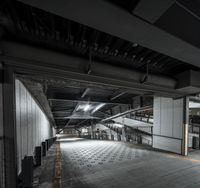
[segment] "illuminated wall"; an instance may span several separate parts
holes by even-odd
[[[17,147],[17,156],[18,164],[17,168],[19,174],[21,170],[21,161],[24,157],[25,155],[30,156],[32,156],[34,151],[35,146],[40,146],[42,141],[53,136],[54,132],[53,128],[51,127],[49,122],[46,116],[37,103],[28,91],[24,86],[19,80],[15,81],[16,103],[16,125]]]

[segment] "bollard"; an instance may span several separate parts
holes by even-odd
[[[22,161],[22,187],[30,188],[32,187],[33,179],[33,157],[31,156],[25,156],[23,160]]]
[[[36,148],[35,146],[35,157],[34,155],[35,162],[35,166],[40,166],[41,164],[42,157],[42,153],[41,150],[42,150],[41,146],[37,146]]]
[[[42,142],[42,155],[43,157],[46,156],[46,142]]]
[[[49,143],[48,138],[46,141],[45,139],[46,145],[46,151],[48,151],[49,147]]]
[[[199,138],[197,137],[193,137],[192,142],[192,148],[194,149],[198,149],[199,147]]]

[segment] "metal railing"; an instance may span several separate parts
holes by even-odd
[[[129,110],[122,113],[117,114],[107,118],[103,119],[101,122],[106,122],[113,119],[123,116],[125,116],[134,112],[140,112],[145,110],[149,110],[153,108],[153,106],[145,106],[147,107],[143,107]]]

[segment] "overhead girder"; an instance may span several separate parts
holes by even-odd
[[[112,101],[124,95],[125,94],[127,93],[125,92],[120,92],[116,94],[109,99]]]
[[[145,73],[109,65],[104,64],[100,62],[93,61],[91,67],[91,74],[86,74],[84,69],[88,66],[88,61],[84,59],[48,50],[33,47],[17,43],[2,41],[0,45],[0,49],[2,52],[1,56],[0,56],[3,61],[14,66],[18,69],[18,73],[23,74],[29,74],[46,77],[53,78],[61,78],[73,80],[78,80],[87,83],[100,84],[102,85],[116,87],[120,89],[126,89],[132,93],[137,92],[152,92],[157,95],[177,97],[183,96],[186,93],[175,90],[175,88],[177,81],[171,78],[167,77],[159,76],[150,74],[148,77],[148,82],[141,84],[141,80],[145,75]]]
[[[64,103],[65,102],[73,101],[74,102],[83,102],[88,103],[86,102],[92,103],[96,103],[94,104],[99,103],[109,104],[120,105],[130,105],[132,101],[127,99],[126,100],[122,99],[115,101],[114,100],[112,101],[108,99],[105,97],[94,97],[96,96],[90,97],[84,98],[84,99],[77,96],[68,95],[64,95],[56,94],[58,95],[54,95],[52,98],[48,98],[49,101],[59,101]]]
[[[191,64],[200,67],[199,63],[200,55],[200,49],[179,38],[172,35],[141,19],[118,7],[106,1],[98,0],[62,0],[58,1],[50,0],[19,0],[23,2],[30,5],[44,10],[60,16],[91,27],[104,32],[132,42],[137,43],[143,46],[161,53]],[[174,2],[170,0],[170,1],[166,3],[159,7],[159,15],[153,15],[153,18],[149,19],[154,21]],[[140,14],[139,7],[136,7],[136,14]],[[148,17],[152,15],[143,15],[140,17]]]
[[[88,92],[88,88],[86,88],[83,93],[82,93],[80,98],[84,98],[84,97],[87,93]],[[72,112],[72,115],[75,113],[79,106],[79,102],[78,101],[75,107]],[[69,117],[69,121],[67,122],[66,126],[68,126],[73,118],[71,117]]]

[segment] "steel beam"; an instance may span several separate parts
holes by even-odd
[[[68,123],[70,120],[77,119],[99,119],[101,118],[90,116],[83,116],[85,115],[81,116],[77,117],[79,116],[72,117],[74,116],[60,117],[56,117],[53,119],[62,120],[69,119]],[[67,127],[69,124],[66,124]]]
[[[69,120],[66,125],[67,126],[68,126],[73,118],[71,116],[69,117],[60,117],[64,119],[69,119]],[[79,104],[78,102],[72,112],[72,115],[75,113],[79,105]],[[58,117],[54,117],[54,119],[58,119]]]
[[[148,83],[142,84],[141,85],[140,80],[144,75],[144,73],[133,70],[130,70],[117,67],[96,62],[93,62],[92,67],[92,73],[89,75],[84,72],[86,66],[89,61],[76,57],[68,56],[64,54],[42,49],[16,43],[2,41],[0,45],[0,49],[3,49],[4,53],[0,56],[2,60],[16,68],[19,74],[29,74],[58,79],[67,79],[79,81],[87,83],[100,84],[105,86],[116,87],[120,89],[124,89],[133,93],[136,92],[152,92],[156,95],[168,97],[178,97],[186,95],[184,92],[176,91],[175,87],[177,83],[174,79],[168,77],[152,75],[149,75]],[[65,63],[67,62],[74,62],[72,63]]]
[[[140,0],[138,4],[134,10],[133,9],[133,14],[138,16],[139,17],[144,19],[151,23],[155,23],[170,7],[171,6],[177,1],[175,0],[168,0],[162,1],[158,0],[148,1],[144,0]]]
[[[4,149],[5,177],[5,187],[8,188],[12,188],[17,187],[17,156],[16,135],[15,116],[15,96],[14,98],[15,90],[14,92],[15,86],[14,77],[14,73],[12,68],[7,66],[5,67],[4,65],[3,76],[3,114],[4,134]]]
[[[83,98],[87,95],[90,90],[90,88],[86,88],[83,93],[82,92],[81,98]]]
[[[111,98],[110,100],[112,101],[124,95],[125,93],[126,95],[126,92],[123,92],[119,93],[112,97]]]
[[[94,103],[103,103],[107,104],[120,105],[127,105],[131,104],[131,100],[130,102],[127,100],[121,100],[114,102],[111,101],[105,98],[101,97],[91,97],[86,99],[82,99],[75,96],[74,97],[70,96],[66,96],[65,98],[63,97],[58,97],[48,98],[49,101],[53,101],[68,102],[80,102],[84,103],[82,102],[88,103],[88,102],[93,104]]]
[[[98,0],[61,0],[57,1],[53,0],[19,0],[32,6],[36,7],[60,16],[88,26],[107,33],[132,42],[137,43],[143,46],[148,48],[191,64],[200,67],[199,61],[200,57],[200,49],[184,41],[179,38],[172,35],[141,19],[118,7],[106,1]]]

